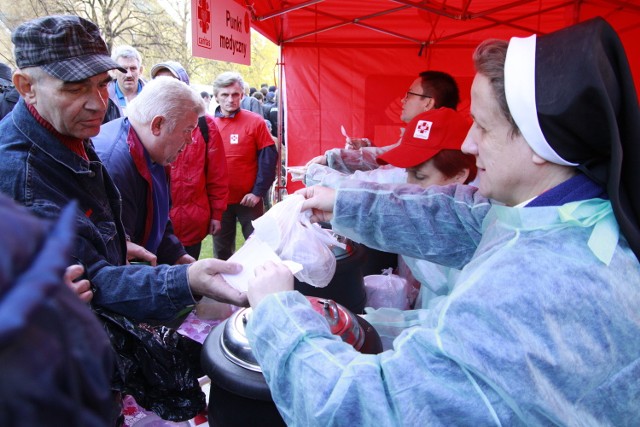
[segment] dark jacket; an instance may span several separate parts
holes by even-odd
[[[0,426],[113,426],[121,411],[111,391],[111,378],[115,369],[115,356],[107,336],[90,309],[63,282],[62,278],[65,268],[73,262],[70,255],[74,239],[74,216],[77,206],[69,206],[61,212],[60,221],[55,226],[37,218],[5,196],[0,195],[0,249],[3,260],[0,264],[0,402]]]
[[[121,220],[121,202],[120,195],[108,173],[96,154],[90,141],[84,141],[89,161],[83,159],[64,146],[56,137],[39,124],[27,109],[25,103],[21,99],[7,119],[0,122],[0,190],[28,208],[38,216],[53,219],[58,218],[63,207],[73,200],[77,200],[76,217],[77,238],[71,254],[86,266],[89,277],[96,290],[91,304],[140,320],[170,320],[187,306],[195,303],[188,284],[185,265],[152,267],[140,265],[125,266],[126,247],[125,232]]]
[[[92,138],[96,151],[120,192],[122,201],[122,219],[126,233],[134,243],[142,246],[158,256],[158,263],[174,264],[186,251],[174,233],[169,216],[169,190],[167,169],[160,165],[153,164],[145,148],[136,136],[129,134],[134,131],[127,118],[121,118],[103,125],[98,136]],[[151,175],[153,169],[158,174],[155,186]],[[165,182],[157,182],[160,178]]]
[[[15,87],[11,87],[10,89],[6,90],[0,94],[0,120],[6,116],[10,112],[11,112],[20,97],[19,93]]]

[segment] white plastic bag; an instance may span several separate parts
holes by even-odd
[[[332,245],[344,248],[344,244],[340,243],[329,231],[322,228],[317,224],[310,223],[311,211],[300,212],[305,198],[301,195],[291,195],[273,206],[263,216],[251,222],[254,228],[254,234],[271,247],[282,260],[289,260],[300,264],[304,268],[294,275],[299,280],[316,287],[324,287],[328,285],[335,273],[336,259],[331,247]]]
[[[392,273],[392,268],[384,270],[381,275],[369,275],[364,277],[364,283],[367,296],[366,307],[381,308],[386,307],[407,310],[410,308],[410,287],[405,279]]]

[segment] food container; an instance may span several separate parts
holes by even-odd
[[[203,369],[211,380],[208,409],[210,426],[281,426],[285,425],[273,401],[260,367],[253,354],[246,335],[245,328],[252,311],[250,307],[238,311],[211,331],[204,343],[201,357]],[[375,354],[383,351],[379,335],[368,322],[334,301],[316,297],[308,297],[313,308],[327,319],[333,333],[341,338],[362,353]]]

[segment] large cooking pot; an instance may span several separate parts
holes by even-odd
[[[268,427],[285,425],[273,401],[260,367],[252,353],[245,331],[245,327],[251,312],[251,308],[246,308],[238,311],[213,329],[204,342],[201,355],[202,368],[211,380],[208,411],[210,426],[219,426],[230,427],[237,426]],[[362,353],[375,354],[382,352],[382,345],[379,335],[368,322],[332,300],[308,296],[313,308],[327,319],[333,333]]]
[[[367,298],[364,283],[363,266],[365,265],[366,253],[363,246],[344,237],[334,234],[337,239],[346,246],[344,249],[337,246],[332,246],[331,248],[336,259],[336,268],[334,276],[326,287],[319,288],[294,278],[294,289],[307,296],[313,296],[327,299],[331,299],[342,305],[352,312],[359,314],[363,314]]]

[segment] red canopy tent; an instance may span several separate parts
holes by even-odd
[[[378,146],[396,142],[402,124],[399,119],[401,97],[421,70],[440,70],[452,74],[459,83],[462,99],[460,111],[468,111],[470,85],[474,74],[471,58],[473,50],[482,40],[547,33],[599,15],[610,22],[621,36],[635,76],[636,86],[640,88],[640,2],[617,0],[516,0],[512,1],[478,0],[409,1],[405,0],[242,0],[252,13],[252,27],[281,47],[280,82],[282,94],[281,109],[284,113],[284,132],[288,165],[301,165],[328,149],[345,145],[339,128],[342,124],[350,135],[371,138]],[[298,186],[289,184],[289,191]]]

